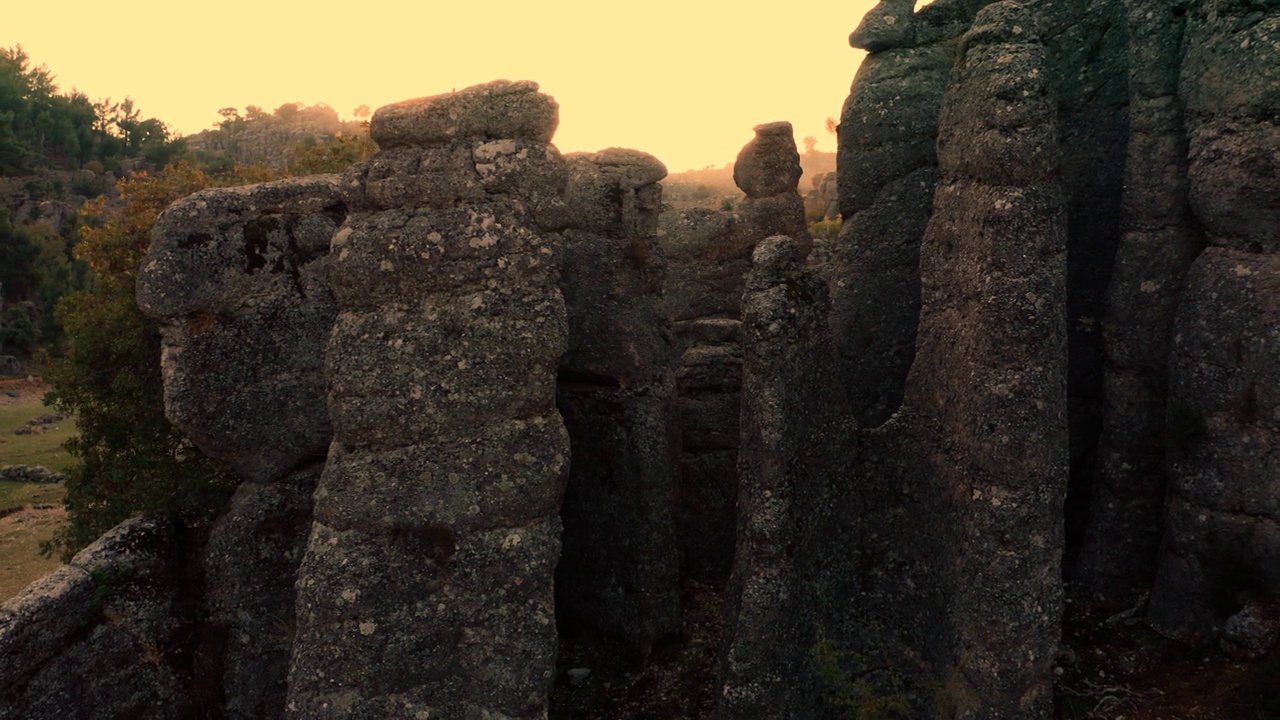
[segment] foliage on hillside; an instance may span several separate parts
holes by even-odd
[[[91,289],[65,297],[57,312],[68,338],[66,356],[47,369],[46,378],[54,388],[46,399],[61,411],[76,413],[80,434],[67,444],[76,461],[68,476],[66,502],[70,522],[54,539],[53,548],[69,556],[118,522],[144,511],[170,510],[193,525],[207,520],[222,507],[234,484],[229,473],[204,456],[163,415],[163,383],[159,373],[160,337],[156,325],[142,315],[135,302],[134,284],[138,267],[149,245],[151,228],[158,214],[171,202],[214,183],[216,179],[184,163],[153,176],[139,175],[119,181],[121,203],[110,205],[100,197],[81,211],[89,221],[76,254],[88,263],[93,277]]]
[[[37,167],[80,168],[91,162],[101,163],[107,169],[117,170],[123,158],[143,158],[155,166],[165,165],[181,148],[181,144],[174,141],[164,123],[154,118],[143,118],[130,99],[114,104],[109,98],[94,102],[81,92],[60,93],[52,75],[46,67],[31,67],[29,57],[21,46],[0,50],[0,175],[24,174]]]

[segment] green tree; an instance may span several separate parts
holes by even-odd
[[[80,434],[66,446],[75,459],[66,487],[68,522],[46,549],[69,556],[121,521],[141,512],[168,512],[190,525],[204,524],[221,510],[235,485],[233,475],[203,454],[163,416],[163,383],[159,372],[160,336],[157,327],[137,309],[134,288],[137,269],[149,245],[151,228],[158,214],[173,201],[213,184],[237,181],[238,177],[214,178],[184,163],[150,176],[141,174],[119,181],[120,203],[109,203],[101,197],[81,210],[87,222],[75,253],[92,268],[92,287],[62,299],[57,312],[68,339],[65,358],[55,361],[45,374],[53,389],[46,399],[63,412],[75,412]]]
[[[330,140],[317,142],[314,138],[308,138],[291,148],[288,154],[286,164],[288,173],[293,176],[327,173],[339,173],[355,162],[365,159],[373,154],[377,149],[377,144],[367,135],[340,135]]]

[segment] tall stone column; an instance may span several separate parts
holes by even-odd
[[[328,345],[326,363],[334,441],[316,495],[315,520],[298,579],[298,625],[290,676],[287,715],[299,718],[544,718],[557,644],[551,584],[560,549],[559,507],[567,470],[569,441],[555,404],[555,371],[566,345],[566,310],[559,288],[560,238],[541,230],[535,219],[554,207],[567,181],[563,160],[549,143],[557,122],[557,104],[530,82],[497,81],[458,92],[385,106],[373,115],[370,131],[382,150],[342,178],[352,212],[333,238],[333,287],[340,309]]]
[[[1150,586],[1163,527],[1163,511],[1167,480],[1163,437],[1173,319],[1189,267],[1202,248],[1204,242],[1187,200],[1187,142],[1182,104],[1177,93],[1187,3],[1162,0],[1128,0],[1129,33],[1130,139],[1125,165],[1124,224],[1107,293],[1105,320],[1101,326],[1106,356],[1104,378],[1106,405],[1093,480],[1090,488],[1087,521],[1074,581],[1083,592],[1130,599]]]
[[[572,443],[571,474],[561,515],[564,522],[564,553],[557,570],[557,610],[562,634],[598,634],[626,644],[637,660],[647,660],[654,646],[679,633],[680,589],[679,556],[675,533],[674,496],[679,444],[674,407],[674,347],[662,295],[665,266],[655,244],[664,167],[653,155],[613,147],[597,153],[568,155],[570,182],[565,196],[576,228],[566,231],[565,258],[561,284],[569,311],[569,350],[560,369],[557,397]]]
[[[1165,432],[1170,489],[1166,506],[1167,525],[1150,602],[1150,620],[1158,630],[1183,639],[1224,637],[1229,648],[1250,655],[1269,650],[1247,626],[1270,613],[1269,623],[1280,622],[1274,599],[1280,596],[1280,390],[1280,126],[1276,121],[1280,108],[1280,5],[1206,0],[1189,16],[1178,96],[1186,108],[1189,145],[1188,189],[1190,204],[1209,244],[1191,267],[1173,325],[1169,396]]]
[[[325,401],[323,351],[338,307],[328,286],[329,241],[347,213],[336,176],[328,175],[233,188],[204,190],[174,203],[156,220],[150,249],[137,278],[139,306],[161,324],[166,416],[211,457],[227,464],[243,481],[226,511],[212,529],[202,558],[206,623],[196,655],[201,658],[202,688],[215,687],[226,718],[276,718],[282,714],[295,613],[294,584],[311,525],[312,497],[332,434]]]

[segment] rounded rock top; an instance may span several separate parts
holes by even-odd
[[[437,147],[467,140],[523,139],[539,142],[550,142],[558,123],[558,104],[551,96],[538,92],[539,85],[532,81],[497,80],[454,92],[404,101],[381,107],[372,115],[369,133],[382,150],[406,146]]]

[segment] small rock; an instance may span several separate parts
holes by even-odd
[[[577,687],[583,684],[589,676],[591,672],[589,668],[574,668],[567,671],[571,686]]]

